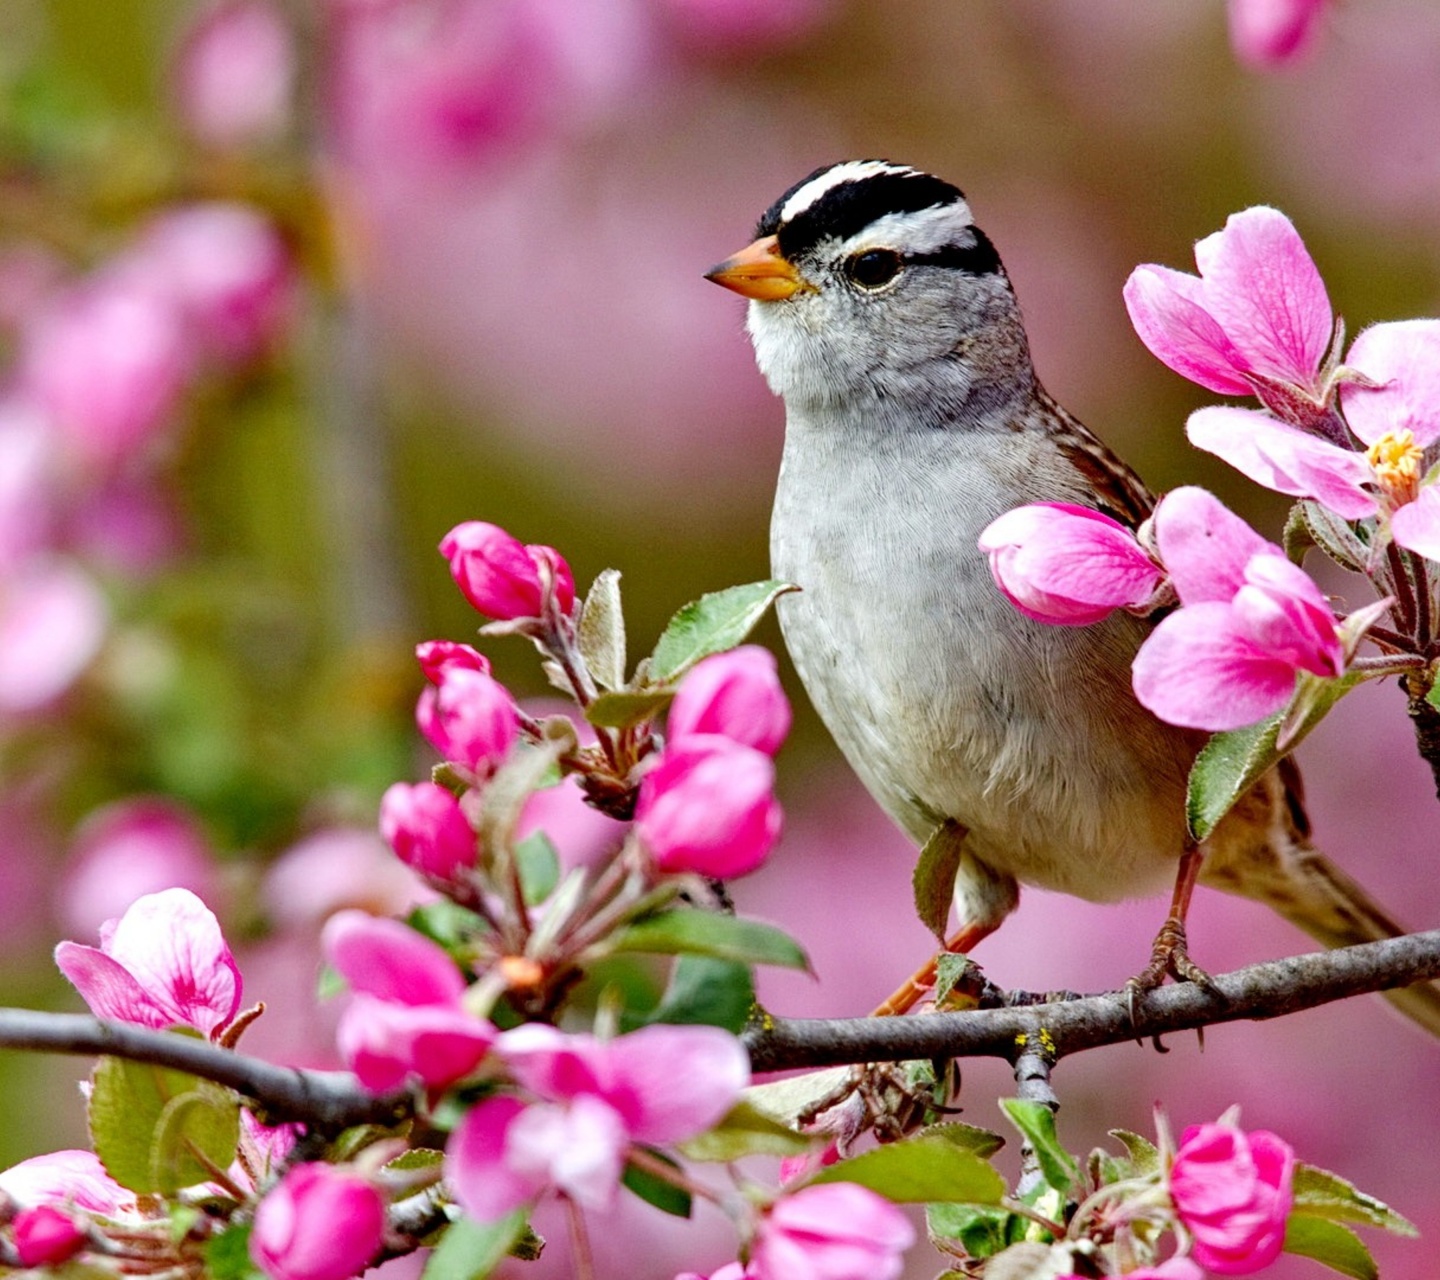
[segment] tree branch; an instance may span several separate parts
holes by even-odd
[[[1214,978],[1214,992],[1190,983],[1159,988],[1138,999],[1132,1023],[1125,993],[1112,993],[1028,1006],[900,1017],[827,1020],[768,1018],[744,1035],[755,1071],[914,1059],[992,1056],[1015,1062],[1043,1031],[1050,1038],[1053,1060],[1091,1048],[1238,1020],[1266,1020],[1356,995],[1392,989],[1440,977],[1440,929],[1252,966]]]
[[[358,1124],[394,1125],[414,1113],[414,1100],[410,1094],[373,1095],[364,1090],[350,1073],[311,1071],[282,1067],[189,1037],[80,1015],[0,1008],[0,1048],[92,1055],[109,1055],[181,1070],[229,1086],[261,1105],[269,1122],[301,1121],[316,1130],[336,1132]]]

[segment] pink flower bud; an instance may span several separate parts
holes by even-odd
[[[669,745],[656,766],[642,779],[636,809],[636,830],[661,873],[693,872],[719,878],[731,878],[752,872],[764,862],[780,833],[783,813],[773,794],[774,764],[765,754],[751,747],[715,735],[695,735]]]
[[[288,119],[295,76],[295,58],[288,31],[278,10],[264,0],[223,0],[206,11],[184,36],[178,53],[173,88],[180,116],[189,131],[203,142],[216,147],[236,147],[268,140],[281,133]]]
[[[21,1265],[28,1268],[60,1264],[71,1258],[85,1246],[86,1233],[70,1216],[50,1204],[17,1212],[13,1224],[13,1240]]]
[[[449,668],[444,671],[441,685],[424,689],[417,706],[417,723],[426,737],[444,757],[482,775],[488,775],[508,754],[518,734],[515,704],[504,687],[487,674],[473,670]]]
[[[491,671],[491,664],[487,658],[469,645],[446,640],[425,641],[416,646],[416,659],[428,681],[436,685],[442,683],[443,673],[448,668],[475,670],[488,675]]]
[[[1097,511],[1069,504],[1043,503],[1014,508],[991,523],[981,534],[978,545],[989,557],[992,574],[1002,593],[1027,617],[1055,625],[1088,625],[1101,620],[1117,608],[1143,604],[1153,593],[1164,575],[1127,527]]]
[[[440,550],[450,564],[451,573],[469,603],[484,615],[501,620],[539,617],[543,610],[546,576],[551,580],[557,605],[563,614],[571,612],[576,594],[570,568],[556,550],[543,545],[524,545],[496,525],[471,520],[454,527],[440,543]]]
[[[669,713],[668,728],[673,741],[695,734],[719,734],[773,756],[783,742],[791,723],[790,707],[779,681],[773,654],[760,646],[748,645],[704,659],[681,680]]]
[[[441,1090],[471,1073],[484,1058],[497,1034],[495,1026],[464,1011],[457,1005],[405,1005],[361,993],[354,996],[342,1014],[336,1033],[336,1043],[343,1059],[367,1090],[381,1094],[398,1088],[417,1078],[430,1090]]]
[[[1293,1202],[1294,1151],[1279,1137],[1267,1131],[1245,1132],[1230,1123],[1192,1126],[1184,1132],[1169,1175],[1169,1191],[1178,1216],[1194,1238],[1193,1257],[1202,1267],[1223,1275],[1250,1274],[1269,1266],[1282,1250],[1286,1219]]]
[[[380,1193],[368,1180],[324,1163],[305,1163],[291,1169],[257,1207],[249,1247],[250,1257],[273,1280],[347,1280],[363,1271],[381,1245],[385,1223],[385,1205]]]
[[[763,1219],[752,1253],[750,1271],[755,1280],[896,1280],[903,1268],[902,1254],[914,1242],[914,1230],[899,1208],[867,1189],[854,1184],[841,1182],[806,1187],[779,1200]]]
[[[450,880],[464,869],[474,866],[476,857],[475,834],[454,795],[447,789],[431,782],[415,784],[396,783],[387,790],[381,801],[379,820],[381,833],[400,860],[420,872],[437,880]]]

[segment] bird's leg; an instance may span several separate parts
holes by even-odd
[[[1135,1000],[1138,995],[1161,985],[1167,976],[1213,989],[1213,983],[1209,975],[1191,960],[1188,954],[1185,922],[1192,895],[1204,857],[1203,851],[1193,842],[1187,842],[1178,870],[1169,914],[1154,941],[1150,963],[1142,972],[1129,980],[1127,990],[1133,1018]]]
[[[894,1016],[906,1013],[934,987],[937,979],[938,957],[932,957],[928,962],[908,978],[904,983],[873,1011],[871,1016]],[[951,953],[965,953],[996,931],[1001,921],[965,924],[945,941],[945,951]]]

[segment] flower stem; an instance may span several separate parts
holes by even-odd
[[[595,1268],[593,1252],[582,1211],[572,1198],[565,1197],[572,1253],[573,1273],[576,1280],[595,1280]]]

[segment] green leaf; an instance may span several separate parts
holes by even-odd
[[[784,1156],[801,1155],[815,1148],[818,1140],[796,1132],[747,1099],[741,1098],[713,1129],[675,1145],[686,1158],[699,1162],[729,1162],[748,1155],[760,1154]]]
[[[943,1140],[961,1149],[966,1150],[982,1158],[987,1158],[1003,1148],[1006,1140],[1003,1136],[990,1130],[956,1121],[946,1121],[927,1126],[917,1132],[915,1136],[931,1137]]]
[[[404,1172],[435,1169],[443,1164],[444,1156],[443,1150],[421,1147],[408,1149],[398,1156],[384,1164],[384,1168],[388,1171]]]
[[[975,1007],[974,988],[975,982],[984,980],[978,965],[962,953],[943,951],[936,956],[936,977],[932,998],[936,1011],[952,1011]]]
[[[1304,1216],[1293,1216],[1287,1220],[1283,1248],[1286,1252],[1310,1258],[1354,1280],[1378,1280],[1379,1270],[1367,1247],[1353,1231],[1328,1219]]]
[[[148,1194],[167,1194],[211,1179],[211,1167],[227,1168],[234,1158],[238,1137],[238,1103],[232,1092],[183,1072],[105,1056],[96,1063],[89,1107],[89,1121],[95,1152],[115,1180],[132,1191]],[[195,1151],[211,1163],[196,1158]]]
[[[1187,800],[1187,821],[1196,840],[1206,839],[1230,809],[1264,773],[1298,745],[1344,695],[1365,678],[1359,673],[1324,679],[1300,671],[1294,696],[1286,709],[1257,724],[1236,730],[1214,734],[1199,754],[1190,773]]]
[[[958,1241],[968,1256],[974,1259],[986,1259],[1024,1238],[1025,1219],[1004,1209],[985,1205],[930,1203],[926,1209],[928,1231],[932,1238]]]
[[[596,577],[583,604],[577,630],[577,640],[581,655],[594,680],[602,689],[617,690],[625,685],[626,649],[626,632],[621,602],[619,570],[606,569]]]
[[[1417,1228],[1401,1215],[1379,1200],[1360,1191],[1352,1184],[1338,1175],[1311,1165],[1297,1162],[1294,1172],[1294,1213],[1333,1220],[1355,1222],[1389,1231],[1395,1234],[1412,1237],[1419,1234]]]
[[[967,829],[948,819],[935,828],[921,850],[912,880],[915,907],[920,920],[943,945],[954,891],[955,878],[960,865]]]
[[[464,1218],[457,1220],[446,1229],[438,1245],[432,1252],[422,1274],[422,1280],[483,1280],[506,1258],[526,1227],[525,1210],[518,1210],[493,1222],[483,1223]]]
[[[674,696],[674,688],[626,690],[600,693],[584,711],[588,722],[598,727],[631,728],[646,721],[668,705]]]
[[[1121,1129],[1109,1130],[1110,1136],[1121,1142],[1125,1147],[1129,1156],[1130,1169],[1126,1176],[1139,1177],[1148,1176],[1159,1171],[1160,1159],[1158,1148],[1146,1138],[1130,1131]]]
[[[815,1183],[854,1182],[896,1203],[956,1202],[997,1205],[1005,1194],[1005,1184],[999,1173],[982,1157],[941,1135],[923,1133],[887,1144],[822,1169],[811,1180]]]
[[[1364,572],[1368,545],[1349,523],[1314,500],[1303,500],[1295,505],[1314,544],[1334,561],[1356,572]],[[1289,521],[1285,532],[1287,536],[1286,549],[1289,553]]]
[[[208,1280],[257,1280],[261,1275],[249,1256],[248,1243],[252,1227],[251,1222],[243,1222],[229,1227],[220,1234],[207,1240],[201,1248]]]
[[[1282,547],[1287,558],[1297,566],[1302,565],[1307,551],[1319,545],[1317,540],[1305,517],[1302,503],[1298,502],[1293,505],[1288,513],[1282,536]]]
[[[690,1218],[692,1210],[692,1196],[673,1183],[631,1163],[627,1163],[621,1178],[622,1184],[643,1200],[666,1213],[683,1218]],[[642,1148],[653,1158],[679,1171],[680,1166],[662,1153],[650,1148]]]
[[[555,847],[543,831],[535,831],[513,847],[525,903],[529,906],[534,906],[546,900],[555,889],[559,879],[560,861]]]
[[[668,954],[690,953],[752,964],[764,964],[810,971],[809,961],[800,945],[778,928],[761,922],[693,908],[676,908],[638,921],[621,931],[614,940],[615,950]]]
[[[683,607],[673,616],[659,640],[652,655],[651,678],[660,683],[674,680],[703,658],[732,648],[741,643],[779,596],[799,589],[791,584],[775,580],[767,580],[710,593]]]
[[[755,1001],[753,978],[749,966],[740,962],[693,954],[682,954],[675,963],[668,985],[659,1004],[646,1018],[646,1022],[685,1025],[713,1025],[738,1034],[746,1025]]]
[[[487,926],[478,914],[446,898],[417,907],[406,915],[406,922],[418,932],[448,950],[467,944],[478,934],[486,931]]]
[[[1042,1103],[1012,1098],[1000,1099],[1001,1109],[1023,1135],[1034,1153],[1042,1176],[1048,1187],[1067,1194],[1075,1187],[1079,1170],[1074,1159],[1060,1144],[1056,1133],[1054,1111]]]
[[[836,1103],[853,1090],[853,1069],[848,1067],[830,1067],[752,1086],[744,1090],[742,1097],[767,1116],[792,1130],[797,1129],[803,1118],[807,1120]]]

